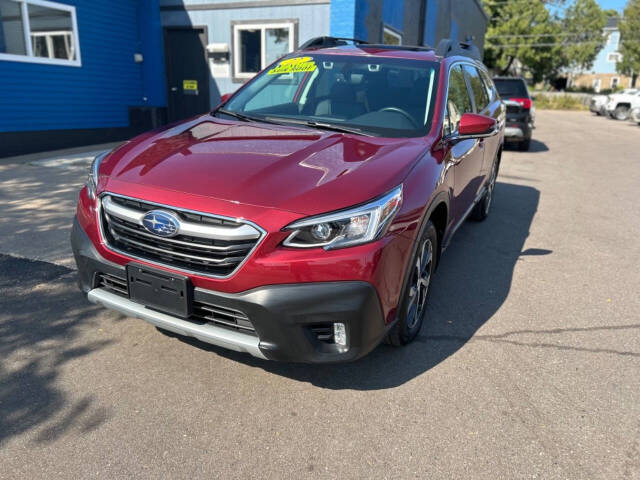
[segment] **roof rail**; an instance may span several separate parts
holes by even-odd
[[[394,50],[421,51],[431,51],[435,49],[427,45],[420,46],[416,45],[401,45],[379,44],[366,44],[366,48],[372,48]]]
[[[367,44],[368,42],[362,40],[351,38],[336,37],[326,36],[321,36],[312,38],[303,44],[298,48],[301,50],[308,49],[325,48],[329,48],[333,47],[347,45],[349,41],[355,44]]]
[[[450,39],[441,39],[435,50],[436,55],[444,57],[456,56],[456,55],[469,57],[478,61],[482,61],[482,58],[477,47],[470,42],[460,42]]]

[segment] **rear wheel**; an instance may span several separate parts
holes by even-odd
[[[399,313],[397,322],[388,333],[387,342],[395,346],[405,345],[413,341],[418,334],[423,324],[432,279],[435,269],[437,255],[438,241],[436,229],[432,222],[428,221],[417,241],[417,248],[409,265],[409,270],[399,307]]]
[[[628,107],[624,105],[620,105],[618,106],[617,106],[614,112],[614,118],[617,120],[624,121],[628,119],[629,117],[629,107]]]
[[[498,173],[498,162],[494,161],[490,178],[486,188],[486,190],[482,198],[474,208],[471,214],[471,218],[476,221],[484,221],[489,215]]]

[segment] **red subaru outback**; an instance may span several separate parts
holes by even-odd
[[[384,339],[396,346],[410,343],[421,329],[436,264],[455,231],[468,216],[480,221],[489,214],[503,143],[504,109],[492,82],[472,47],[442,41],[438,48],[373,45],[322,36],[268,67],[210,113],[139,136],[94,160],[86,187],[81,190],[71,241],[83,290],[92,302],[147,321],[162,329],[266,359],[302,362],[336,362],[356,359],[371,351]]]

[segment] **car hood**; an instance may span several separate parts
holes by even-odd
[[[310,129],[257,123],[223,121],[207,115],[193,120],[142,135],[116,149],[103,160],[100,169],[102,190],[129,195],[123,185],[135,184],[250,205],[279,209],[309,215],[329,211],[364,202],[386,192],[401,183],[412,167],[429,146],[424,138],[406,139],[385,139]]]

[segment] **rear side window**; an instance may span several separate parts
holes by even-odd
[[[498,95],[495,89],[493,82],[485,71],[479,70],[481,77],[486,88],[489,100],[489,103],[491,103],[497,99]]]
[[[489,103],[486,89],[480,77],[480,75],[476,67],[469,65],[464,65],[464,70],[468,77],[470,86],[475,100],[476,111],[479,113],[486,109]]]
[[[471,102],[464,75],[460,66],[456,65],[450,69],[448,92],[447,99],[447,110],[445,115],[444,128],[444,136],[457,131],[462,114],[472,112]]]
[[[516,98],[529,98],[528,91],[525,82],[521,79],[494,79],[494,82],[498,91],[500,95],[503,99]]]

